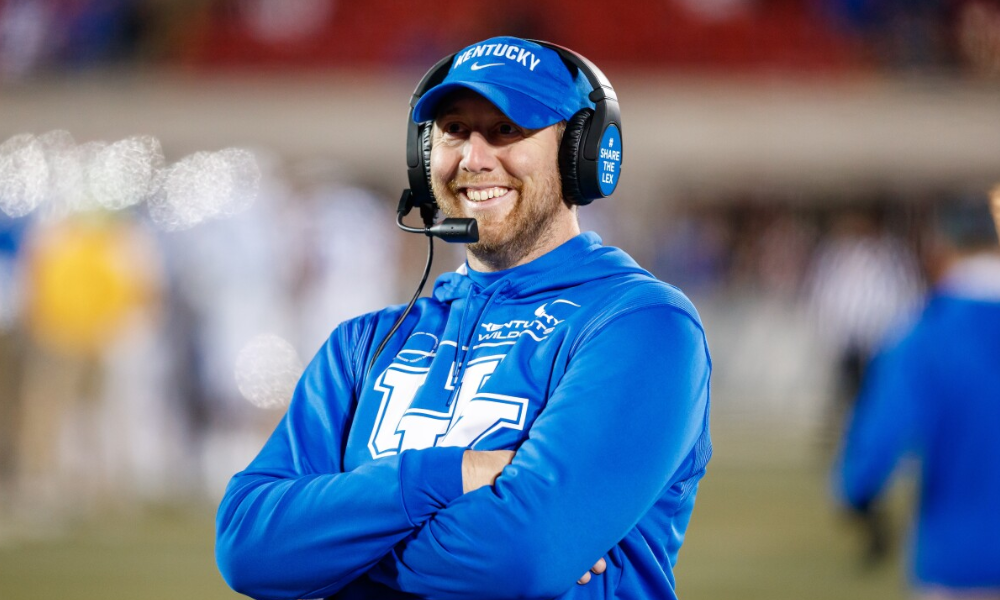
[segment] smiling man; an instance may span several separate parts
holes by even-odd
[[[614,157],[590,173],[579,154],[602,109],[600,92],[568,50],[505,36],[475,44],[451,57],[444,80],[421,91],[411,117],[420,125],[423,165],[416,179],[429,179],[432,199],[446,216],[477,220],[480,239],[468,245],[466,265],[437,279],[432,297],[419,299],[393,336],[389,334],[404,308],[394,306],[340,324],[306,370],[282,422],[249,467],[232,478],[218,512],[216,556],[225,579],[238,591],[259,598],[676,598],[673,570],[711,450],[708,428],[710,359],[699,315],[681,291],[655,279],[621,250],[603,245],[596,233],[579,231],[577,206],[614,190],[601,185],[617,179],[621,140],[616,124],[600,130],[602,155]]]
[[[500,271],[533,260],[580,233],[575,210],[562,201],[561,184],[556,158],[562,136],[561,127],[551,126],[541,129],[528,129],[516,125],[489,101],[470,90],[453,92],[445,101],[434,122],[432,137],[431,173],[434,195],[443,212],[450,217],[476,218],[480,234],[479,241],[468,246],[469,266],[478,271]]]

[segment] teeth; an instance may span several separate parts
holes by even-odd
[[[468,198],[473,201],[483,201],[504,195],[508,190],[505,188],[497,187],[487,188],[488,189],[476,190],[469,189],[465,192]]]

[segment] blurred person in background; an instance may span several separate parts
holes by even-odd
[[[341,323],[304,372],[285,417],[255,460],[231,480],[218,512],[216,555],[224,577],[236,591],[263,598],[675,597],[673,570],[711,450],[708,428],[708,382],[711,366],[704,332],[695,308],[677,289],[656,280],[619,249],[605,246],[595,233],[580,233],[576,206],[598,197],[580,170],[584,132],[592,126],[603,152],[620,158],[616,99],[599,98],[579,56],[517,38],[502,37],[475,44],[442,62],[419,89],[410,127],[427,170],[417,165],[413,186],[431,181],[431,197],[449,217],[478,220],[479,241],[468,245],[464,267],[437,279],[432,298],[420,298],[395,335],[389,335],[404,307],[392,307]],[[617,174],[618,158],[608,158],[601,172]]]
[[[918,599],[1000,599],[1000,436],[996,435],[1000,420],[1000,253],[995,225],[981,197],[975,204],[959,203],[942,207],[938,216],[939,248],[943,269],[918,320],[899,339],[882,350],[867,371],[835,471],[835,483],[843,504],[855,511],[868,511],[883,495],[900,459],[911,455],[919,461],[919,496],[911,561],[911,575]],[[999,189],[993,194],[995,207],[1000,200]]]
[[[111,484],[113,461],[124,458],[107,444],[129,430],[127,423],[107,419],[104,394],[107,354],[117,342],[151,316],[157,301],[158,281],[152,242],[128,215],[96,211],[40,222],[27,233],[24,251],[24,315],[28,344],[25,360],[17,442],[17,515],[26,526],[57,526],[60,516],[86,512],[101,502],[113,500],[117,495]]]
[[[854,402],[866,366],[888,333],[911,316],[918,308],[923,285],[917,258],[904,241],[883,226],[872,209],[848,208],[834,216],[830,229],[818,246],[810,268],[806,288],[808,302],[821,337],[830,347],[838,358],[838,387],[834,409],[838,435],[842,416]]]
[[[252,207],[223,219],[208,220],[193,227],[159,236],[170,286],[166,309],[171,379],[175,383],[168,391],[181,423],[187,473],[177,474],[196,492],[208,491],[215,500],[234,470],[239,469],[259,446],[261,437],[273,429],[277,416],[269,411],[255,410],[233,381],[240,351],[260,332],[270,332],[295,340],[297,307],[290,294],[298,252],[293,249],[303,236],[290,234],[302,219],[317,219],[316,214],[300,215],[300,206],[287,200],[293,198],[285,163],[273,153],[258,149],[254,155],[261,172],[260,189]],[[318,343],[308,348],[314,353]]]
[[[829,412],[821,439],[825,452],[831,452],[842,436],[845,418],[854,404],[866,369],[872,357],[892,330],[902,326],[912,318],[919,306],[923,285],[917,258],[900,237],[888,231],[878,217],[876,208],[854,207],[838,212],[834,217],[829,231],[816,249],[805,285],[806,303],[817,328],[819,337],[835,358],[833,390]],[[885,516],[874,510],[857,513],[858,523],[865,536],[864,564],[873,564],[888,556],[892,537]]]

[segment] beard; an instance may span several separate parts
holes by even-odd
[[[507,269],[520,264],[522,260],[547,243],[553,234],[552,226],[561,210],[565,210],[562,194],[561,181],[557,169],[551,169],[534,185],[525,185],[520,181],[511,179],[504,185],[518,192],[516,202],[505,215],[486,214],[476,216],[480,236],[478,242],[467,245],[468,251],[480,261],[497,271]],[[445,182],[436,177],[432,178],[432,190],[442,212],[449,218],[461,217],[467,219],[462,202],[458,195],[458,188],[477,184],[475,175]]]

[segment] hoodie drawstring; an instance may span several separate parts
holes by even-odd
[[[473,297],[477,294],[475,285],[470,286],[466,297],[466,301],[458,327],[458,338],[456,346],[456,357],[451,384],[452,390],[446,405],[450,407],[460,390],[460,383],[465,370],[465,359],[474,342],[474,338],[484,314],[486,314],[504,290],[510,286],[511,282],[505,280],[501,285],[497,285],[495,290],[491,294],[473,319],[469,319],[469,311]],[[463,333],[467,321],[472,321],[472,325],[467,333]]]

